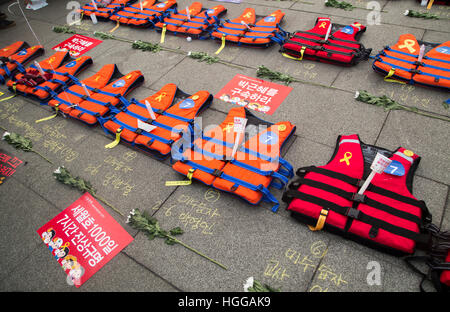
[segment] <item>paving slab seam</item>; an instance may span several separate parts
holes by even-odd
[[[320,267],[325,257],[321,257],[319,261],[315,268],[310,280],[307,285],[306,290],[305,288],[304,292],[308,292],[308,290],[310,290],[312,284],[315,278],[316,274]],[[328,240],[326,250],[328,251],[331,244],[331,240]]]
[[[122,250],[121,253],[140,266],[151,273],[165,282],[175,289],[180,292],[183,292],[183,290],[166,279],[143,264],[138,261],[130,255],[125,252],[127,251]]]

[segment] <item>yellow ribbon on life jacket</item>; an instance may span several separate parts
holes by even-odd
[[[320,213],[320,215],[317,222],[315,227],[308,225],[308,228],[312,231],[318,231],[322,230],[325,224],[325,220],[326,220],[328,214],[328,210],[324,209],[322,209]]]
[[[118,145],[120,141],[120,135],[122,131],[122,128],[118,128],[120,129],[117,129],[116,133],[116,137],[114,141],[106,145],[105,144],[105,148],[107,148],[111,149]]]
[[[50,120],[54,118],[58,115],[59,107],[58,109],[59,105],[60,104],[57,104],[54,106],[55,110],[55,114],[51,116],[40,119],[35,121],[35,123],[39,123],[45,121]]]
[[[388,74],[384,77],[384,81],[389,82],[404,84],[406,84],[405,82],[394,79],[390,79],[394,74],[396,69],[395,68],[391,68]]]
[[[222,43],[220,47],[215,53],[217,55],[224,49],[226,42],[226,36],[227,35],[223,34],[221,39]]]
[[[301,56],[299,58],[293,57],[285,53],[282,53],[283,56],[287,58],[295,60],[299,60],[299,61],[303,60],[304,53],[306,49],[305,45],[304,47],[303,45],[300,52]]]
[[[120,22],[119,21],[120,17],[117,18],[117,23],[115,27],[108,32],[112,33],[120,26]]]
[[[191,168],[188,172],[186,176],[187,176],[188,180],[180,181],[167,181],[165,182],[165,186],[184,186],[191,185],[192,183],[192,177],[195,170],[196,169]]]

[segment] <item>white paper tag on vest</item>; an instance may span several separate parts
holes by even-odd
[[[98,22],[95,14],[91,14],[90,17],[93,23],[93,24],[97,24],[97,22]]]
[[[156,126],[152,125],[146,123],[141,121],[142,120],[137,119],[137,124],[138,128],[143,130],[149,133],[156,128]]]
[[[146,99],[145,104],[145,105],[150,115],[153,120],[156,120],[156,117],[150,104]]]
[[[383,173],[386,168],[391,164],[392,160],[386,157],[379,153],[377,153],[373,162],[372,161],[371,170],[372,170],[379,174]]]
[[[246,124],[248,119],[239,117],[234,117],[234,131],[240,133],[244,132],[245,130]]]

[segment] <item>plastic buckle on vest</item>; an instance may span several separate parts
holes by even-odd
[[[360,215],[361,211],[351,207],[350,206],[346,212],[346,216],[350,217],[350,218],[358,220]]]
[[[220,177],[222,174],[224,172],[218,169],[215,169],[212,174],[212,175],[216,177]]]
[[[415,74],[420,74],[421,72],[421,71],[416,69],[413,69],[409,70],[410,73]]]
[[[354,193],[352,196],[351,200],[355,202],[362,203],[366,202],[365,201],[366,196],[363,194]]]
[[[89,97],[87,95],[83,95],[81,98],[83,100],[85,100]]]
[[[95,88],[91,90],[92,92],[97,93],[100,91],[98,88]]]

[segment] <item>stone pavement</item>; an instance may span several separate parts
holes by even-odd
[[[164,181],[181,179],[167,161],[161,162],[121,144],[110,151],[102,147],[112,140],[98,127],[90,128],[79,122],[59,117],[36,125],[34,120],[50,115],[50,108],[18,96],[0,103],[0,126],[31,138],[36,149],[54,162],[91,182],[101,196],[106,197],[125,214],[134,208],[151,210],[165,229],[180,225],[185,231],[182,240],[227,266],[226,271],[178,245],[168,246],[161,240],[151,241],[125,224],[125,220],[109,208],[104,208],[136,239],[79,289],[66,285],[65,274],[43,245],[36,230],[79,197],[79,192],[58,183],[51,175],[55,168],[35,154],[17,151],[2,141],[0,147],[27,162],[0,189],[1,224],[0,291],[241,291],[244,281],[250,276],[286,291],[417,291],[420,278],[409,271],[401,260],[324,232],[310,232],[306,226],[290,218],[283,205],[277,214],[272,213],[269,205],[251,206],[235,196],[213,190],[197,182],[188,187],[165,188]],[[295,62],[282,57],[277,46],[262,50],[227,46],[220,55],[222,59],[244,66],[243,70],[220,64],[209,65],[195,61],[182,54],[164,51],[154,53],[131,49],[130,44],[113,40],[106,40],[87,53],[94,58],[94,64],[79,77],[88,77],[106,63],[116,63],[123,74],[138,68],[145,75],[145,84],[128,96],[140,99],[151,94],[167,83],[175,83],[188,94],[203,89],[215,94],[238,73],[255,77],[259,65],[291,74],[296,78],[337,88],[333,89],[304,83],[292,83],[293,90],[272,116],[256,115],[271,122],[289,120],[297,126],[297,132],[284,157],[296,167],[323,164],[331,157],[337,135],[358,133],[364,142],[392,149],[402,145],[423,157],[413,184],[416,197],[425,200],[436,224],[450,229],[449,193],[450,123],[402,111],[390,111],[355,101],[353,97],[356,90],[363,89],[377,95],[385,94],[406,105],[443,116],[450,116],[450,111],[441,104],[450,95],[445,92],[411,86],[387,83],[372,70],[369,61],[348,69],[311,61]],[[406,17],[402,13],[407,9],[423,10],[414,0],[378,0],[382,9],[380,26],[369,26],[361,41],[375,53],[384,46],[396,42],[400,34],[413,33],[420,41],[441,42],[450,40],[450,7],[434,6],[432,10],[448,20],[426,20]],[[357,9],[350,11],[325,7],[322,0],[287,1],[243,0],[241,4],[224,4],[228,9],[227,17],[237,16],[247,6],[254,7],[258,15],[268,14],[280,7],[286,14],[283,28],[289,31],[310,29],[318,16],[330,16],[335,23],[348,24],[357,21],[366,25],[367,10]],[[48,56],[52,47],[72,35],[53,33],[52,26],[66,24],[67,1],[48,0],[49,5],[41,10],[25,12]],[[0,47],[19,40],[38,44],[23,17],[15,16],[17,26],[0,32]],[[204,51],[212,55],[219,45],[212,41],[187,41],[183,38],[166,35],[165,46],[188,51]],[[117,36],[159,43],[159,34],[152,30],[142,30],[121,26],[113,34]],[[203,113],[203,124],[220,123],[232,105],[215,99],[213,105]],[[381,286],[367,284],[368,264],[376,260],[381,266]],[[92,36],[94,30],[107,31],[114,27],[113,22],[94,25],[85,19],[78,31]],[[215,214],[201,216],[195,209],[200,204],[210,207]],[[202,227],[188,222],[189,216],[203,218]],[[357,6],[366,7],[367,0],[350,0]],[[192,1],[178,0],[179,7],[183,8]],[[218,2],[203,0],[205,7],[211,7]],[[281,192],[273,192],[281,202]],[[10,94],[3,85],[0,91]],[[5,12],[7,3],[0,7]]]

